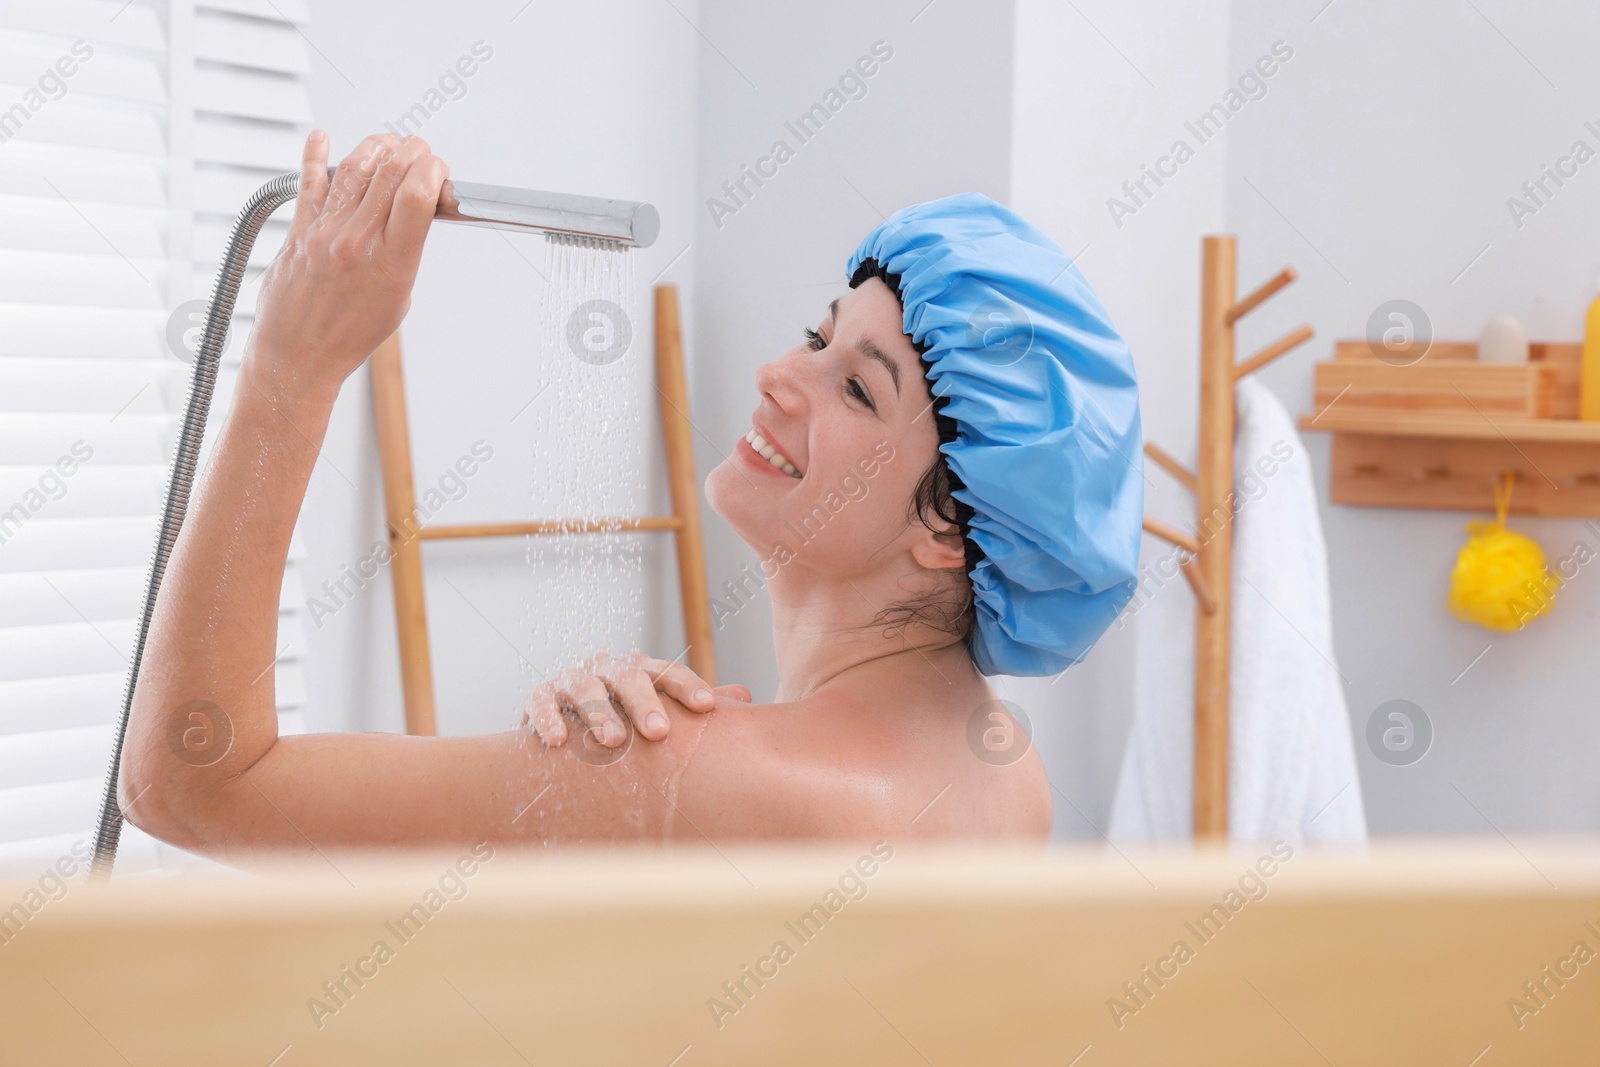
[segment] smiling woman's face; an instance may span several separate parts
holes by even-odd
[[[914,489],[935,460],[938,442],[931,392],[920,357],[903,331],[899,299],[882,280],[873,276],[832,303],[809,337],[779,359],[757,369],[755,383],[760,397],[747,435],[705,481],[708,502],[760,556],[766,578],[790,566],[848,576],[878,569],[887,559],[910,552],[922,567],[944,568],[963,564],[959,536],[936,539],[908,510]]]

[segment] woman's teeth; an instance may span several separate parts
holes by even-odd
[[[745,439],[757,453],[761,455],[773,466],[795,478],[800,478],[801,474],[794,466],[783,458],[753,427],[746,435]]]

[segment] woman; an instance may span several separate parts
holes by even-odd
[[[267,274],[232,408],[213,448],[170,562],[148,638],[121,769],[121,803],[130,822],[171,843],[237,862],[263,850],[373,845],[848,837],[1046,838],[1050,823],[1049,789],[1037,756],[994,700],[984,673],[1051,673],[1079,659],[1131,596],[1142,502],[1136,391],[1127,350],[1060,249],[995,203],[973,193],[907,209],[877,228],[851,259],[851,284],[801,346],[760,369],[750,434],[706,480],[708,502],[764,560],[781,682],[774,704],[754,706],[737,686],[707,694],[687,669],[654,661],[591,661],[592,671],[539,692],[528,729],[477,737],[427,738],[385,734],[277,736],[272,677],[279,589],[291,532],[340,384],[403,319],[446,167],[419,138],[369,137],[328,178],[326,136],[317,130],[306,141],[299,201],[285,246]],[[600,746],[569,735],[562,708],[580,711]],[[615,701],[649,742],[624,746],[628,722],[613,718]]]

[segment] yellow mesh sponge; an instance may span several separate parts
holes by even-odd
[[[1452,574],[1447,608],[1455,617],[1501,633],[1520,630],[1530,620],[1548,611],[1561,578],[1547,569],[1542,549],[1528,537],[1504,527],[1513,482],[1507,470],[1495,486],[1496,520],[1470,520],[1465,526],[1470,538],[1460,550]]]

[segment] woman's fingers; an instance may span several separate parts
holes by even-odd
[[[605,672],[614,662],[608,653],[602,651],[593,654],[584,660],[577,669],[587,673],[599,675]]]
[[[556,747],[572,737],[564,719],[576,716],[580,730],[590,733],[600,745],[613,748],[625,743],[632,728],[651,741],[664,740],[671,727],[658,693],[670,695],[686,708],[702,712],[713,711],[717,695],[749,703],[753,699],[748,687],[732,684],[711,689],[693,670],[677,662],[652,659],[637,653],[618,659],[601,651],[537,689],[529,697],[529,710],[523,715],[523,723],[532,727],[546,744]]]
[[[310,132],[303,149],[301,173],[294,220],[291,225],[292,232],[296,234],[303,233],[322,212],[328,196],[329,180],[327,165],[329,146],[327,133],[318,129]]]
[[[692,669],[679,662],[645,658],[637,664],[649,674],[656,689],[671,696],[691,711],[708,712],[715,707],[715,696],[710,687]]]
[[[385,242],[414,265],[420,261],[423,244],[436,212],[441,189],[449,173],[448,165],[430,153],[420,156],[413,162],[396,191],[385,225]]]
[[[386,226],[396,192],[415,161],[430,154],[427,143],[420,138],[408,137],[391,146],[377,157],[375,167],[360,202],[351,218],[352,224],[364,232],[382,234]]]
[[[591,732],[597,742],[606,747],[617,747],[627,740],[628,727],[612,703],[609,689],[604,681],[594,676],[569,672],[563,676],[566,684],[558,683],[558,687],[570,708],[574,709],[581,724]]]
[[[398,147],[399,138],[393,134],[375,134],[367,137],[339,164],[332,178],[327,202],[321,217],[324,222],[341,226],[358,210],[369,184],[382,161]]]
[[[309,138],[302,163],[305,189],[289,240],[261,284],[256,325],[245,356],[258,380],[274,381],[286,394],[311,395],[335,390],[395,330],[407,312],[421,253],[421,241],[390,248],[386,235],[393,203],[413,164],[432,157],[425,142],[405,146],[394,133],[370,136],[341,161],[331,178],[326,175],[326,143]],[[367,218],[360,214],[370,192]]]
[[[558,695],[545,685],[530,695],[530,705],[524,716],[524,723],[533,729],[544,743],[551,747],[558,747],[567,740],[567,730]]]
[[[642,735],[651,740],[662,740],[669,730],[668,720],[651,678],[645,671],[637,667],[629,667],[615,671],[608,680],[612,693]]]
[[[669,723],[650,676],[638,667],[644,658],[641,653],[633,653],[619,659],[603,651],[586,658],[578,669],[581,674],[601,679],[607,688],[613,704],[621,707],[622,713],[648,740],[663,740],[669,729]]]

